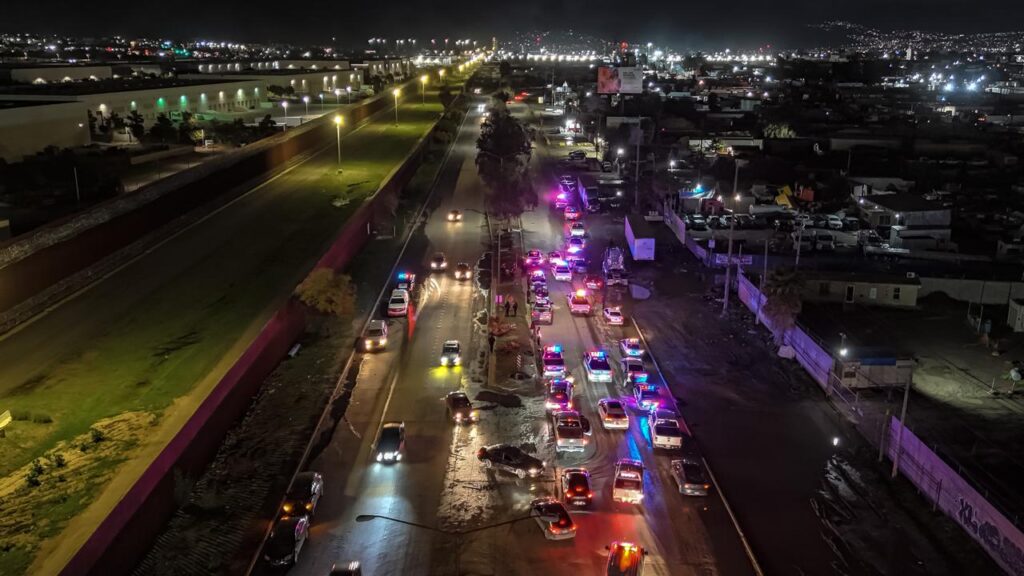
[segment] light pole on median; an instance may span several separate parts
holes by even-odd
[[[351,102],[351,97],[352,89],[350,85],[348,85],[345,90],[347,94],[347,102],[350,106]]]
[[[321,92],[318,96],[320,101],[321,107],[321,114],[325,113],[324,112],[324,94]]]
[[[344,122],[344,117],[340,115],[335,115],[334,120],[335,125],[336,123],[337,143],[337,156],[338,172],[341,172],[341,148],[340,129]]]
[[[302,99],[305,106],[305,115],[308,116],[309,114],[309,105],[310,99],[308,95],[302,97]]]
[[[340,97],[341,91],[340,89],[336,89],[335,88],[334,93],[336,97],[336,105],[340,105]]]
[[[446,70],[442,68],[443,69],[440,69],[438,73],[442,84],[444,84],[444,79],[446,71]]]
[[[420,77],[421,89],[421,104],[425,104],[425,87],[427,84],[429,79],[428,75],[423,75]]]
[[[398,127],[398,103],[399,97],[401,93],[400,89],[396,88],[392,92],[394,99],[395,121],[395,126]]]

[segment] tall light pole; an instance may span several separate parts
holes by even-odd
[[[340,105],[340,98],[341,90],[336,88],[334,91],[334,93],[336,97],[336,105]]]
[[[347,94],[348,104],[351,104],[351,95],[352,89],[350,85],[348,85],[345,90]]]
[[[443,69],[440,69],[438,73],[442,84],[444,84],[444,79],[446,71],[446,70],[442,68]]]
[[[302,97],[305,107],[305,115],[308,116],[309,114],[309,105],[310,99],[308,95]]]
[[[325,113],[324,112],[324,95],[322,91],[318,96],[320,101],[321,107],[321,114]]]
[[[427,84],[429,79],[428,75],[423,75],[420,77],[421,87],[421,104],[425,105],[425,87]]]
[[[400,89],[396,88],[392,92],[394,99],[395,121],[395,126],[398,127],[398,103],[399,97],[401,93]]]
[[[284,113],[284,118],[287,119],[287,113],[288,103],[286,100],[282,100],[282,105]]]
[[[344,117],[340,115],[336,114],[334,118],[334,122],[336,126],[337,142],[337,154],[338,172],[341,172],[341,148],[340,129],[344,122]]]

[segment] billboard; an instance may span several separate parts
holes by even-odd
[[[641,68],[631,67],[598,67],[597,92],[600,94],[637,94],[643,92],[643,74]]]

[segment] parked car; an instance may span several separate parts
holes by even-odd
[[[824,251],[831,251],[835,250],[835,238],[833,234],[826,232],[819,232],[815,235],[814,242],[814,246],[815,250]]]
[[[315,512],[319,500],[323,492],[323,479],[320,473],[313,471],[305,471],[297,474],[287,492],[282,506],[281,517],[300,515],[312,516]]]
[[[836,230],[841,230],[844,228],[844,224],[843,219],[836,215],[828,215],[827,218],[827,225],[829,229]]]
[[[498,444],[480,448],[477,453],[477,457],[483,464],[485,468],[499,470],[514,474],[520,478],[537,477],[543,473],[546,463],[523,452],[520,448],[506,444]]]
[[[280,518],[272,529],[264,548],[264,559],[273,566],[293,566],[298,562],[301,551],[308,537],[309,523],[309,516],[300,515]]]
[[[693,496],[707,496],[711,487],[706,470],[700,460],[690,457],[672,460],[670,464],[670,473],[682,494]]]

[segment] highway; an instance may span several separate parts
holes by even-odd
[[[570,317],[564,298],[571,285],[548,279],[555,308],[553,325],[542,327],[544,343],[561,343],[576,384],[576,404],[595,426],[584,453],[556,455],[544,411],[543,383],[519,388],[522,407],[481,404],[480,424],[455,428],[446,418],[442,397],[448,391],[462,389],[475,399],[481,388],[469,378],[469,370],[441,368],[437,364],[442,342],[453,338],[463,342],[463,356],[472,358],[485,339],[472,329],[471,317],[486,304],[469,282],[455,282],[449,273],[426,274],[427,260],[434,251],[443,251],[452,265],[460,260],[473,264],[483,250],[487,227],[477,211],[483,209],[483,193],[472,158],[480,120],[473,108],[435,189],[436,206],[425,227],[430,247],[420,253],[403,255],[402,268],[418,271],[421,290],[418,306],[409,319],[393,320],[388,352],[359,356],[357,384],[343,424],[336,427],[332,440],[309,467],[325,475],[326,487],[299,562],[289,574],[324,575],[335,562],[361,561],[365,574],[574,574],[602,572],[606,561],[605,545],[617,540],[629,540],[648,548],[647,574],[682,575],[746,575],[754,573],[719,493],[695,499],[680,495],[667,471],[672,455],[653,451],[644,413],[636,408],[617,371],[614,384],[587,383],[580,359],[586,350],[606,349],[618,364],[618,340],[636,334],[627,319],[626,327],[608,326],[598,313],[589,317]],[[594,479],[595,502],[592,508],[572,512],[579,529],[574,540],[548,542],[531,519],[463,538],[380,519],[356,523],[357,515],[381,515],[451,531],[466,530],[527,516],[532,498],[558,493],[557,474],[565,466],[587,466]],[[548,465],[543,476],[532,481],[486,471],[474,455],[479,447],[503,442],[530,447]],[[562,248],[566,231],[561,215],[543,206],[523,216],[525,247],[548,251]],[[646,468],[644,504],[638,506],[612,503],[609,486],[617,458],[642,459]],[[383,421],[406,422],[406,457],[395,466],[374,463],[370,447]],[[595,406],[601,397],[623,398],[631,418],[629,431],[606,431],[600,426]],[[594,268],[615,227],[611,216],[586,217],[591,230],[587,251]],[[628,319],[631,304],[628,291],[614,290],[597,296],[620,302]],[[449,224],[444,217],[453,207],[465,213],[462,224]],[[549,169],[536,170],[539,188],[552,186]],[[653,363],[647,361],[652,380],[661,379]],[[261,563],[255,573],[276,573]],[[535,160],[547,166],[551,158],[541,155]]]

